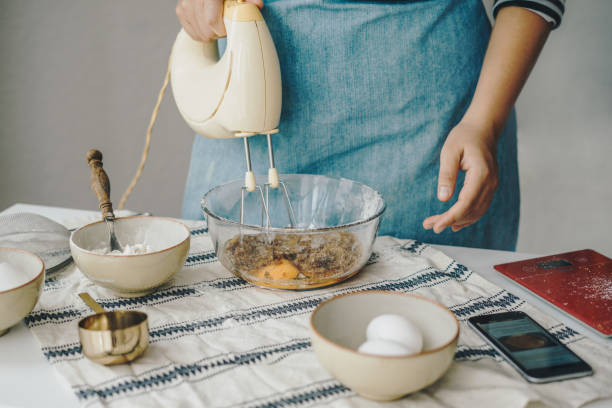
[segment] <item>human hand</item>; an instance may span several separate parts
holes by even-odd
[[[423,228],[428,229],[433,229],[435,233],[439,233],[450,226],[454,232],[473,224],[483,216],[489,207],[498,184],[496,152],[496,140],[494,127],[468,121],[464,119],[451,130],[443,146],[440,157],[440,167],[438,185],[438,200],[447,201],[453,196],[458,172],[462,170],[466,172],[463,186],[460,191],[457,202],[446,212],[428,217],[423,222]]]
[[[179,0],[176,9],[176,13],[181,24],[190,37],[196,41],[207,42],[226,36],[225,26],[223,20],[223,0]],[[261,8],[263,7],[263,0],[245,0]]]

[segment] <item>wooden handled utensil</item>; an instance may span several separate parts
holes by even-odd
[[[91,187],[99,201],[99,207],[103,218],[108,226],[110,238],[110,250],[122,252],[124,251],[115,234],[114,227],[115,217],[110,199],[110,182],[108,176],[103,168],[102,160],[103,156],[100,150],[92,149],[87,152],[86,157],[87,162],[91,170],[91,174],[90,179]]]

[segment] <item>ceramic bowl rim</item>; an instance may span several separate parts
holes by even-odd
[[[8,250],[9,251],[20,252],[32,257],[38,260],[41,264],[41,271],[32,279],[16,287],[9,289],[0,291],[0,295],[14,291],[29,285],[39,279],[42,274],[44,274],[45,270],[44,261],[37,255],[31,252],[24,250],[16,248],[4,247],[0,247],[0,251]]]
[[[258,231],[285,233],[310,233],[325,232],[350,228],[368,223],[380,217],[386,211],[386,203],[381,193],[377,190],[363,183],[345,178],[339,177],[332,177],[324,175],[314,174],[301,174],[293,173],[291,174],[284,174],[281,176],[304,176],[325,178],[338,181],[347,181],[367,188],[371,190],[379,197],[382,204],[377,210],[374,215],[362,220],[353,221],[353,222],[336,226],[317,228],[312,229],[304,228],[286,228],[272,227],[268,228],[254,225],[242,224],[236,221],[221,217],[213,213],[206,205],[206,199],[212,192],[223,187],[233,183],[240,182],[240,179],[227,182],[214,187],[205,193],[201,201],[202,210],[206,215],[211,217],[218,221],[226,224],[235,225],[244,229],[250,229]]]
[[[365,290],[338,295],[324,301],[319,304],[311,314],[309,321],[311,332],[327,343],[333,346],[360,356],[372,358],[381,358],[387,360],[399,360],[416,358],[425,355],[436,353],[448,347],[458,340],[460,332],[460,327],[459,322],[454,314],[448,308],[437,302],[423,296],[409,293],[397,292],[382,290]],[[452,337],[452,339],[443,345],[430,350],[421,351],[420,353],[400,356],[390,356],[364,353],[339,344],[331,340],[322,334],[315,328],[314,321],[315,315],[319,312],[322,307],[331,302],[343,297],[368,294],[373,294],[373,293],[393,295],[412,297],[420,300],[424,300],[440,308],[452,316],[456,326],[455,334]]]
[[[89,255],[113,258],[126,258],[147,256],[162,253],[176,248],[183,244],[191,238],[191,231],[186,225],[179,221],[168,217],[150,216],[128,216],[126,217],[120,217],[115,219],[117,220],[141,218],[152,219],[156,219],[171,222],[181,226],[187,231],[187,237],[177,244],[161,250],[139,254],[128,254],[124,255],[114,254],[100,254],[83,248],[76,244],[73,240],[75,234],[96,224],[105,222],[105,220],[100,220],[84,225],[73,231],[70,237],[70,244],[77,248],[79,250]]]

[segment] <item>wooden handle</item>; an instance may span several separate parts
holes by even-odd
[[[114,219],[115,217],[113,211],[112,204],[110,200],[110,181],[103,167],[102,159],[103,157],[101,152],[92,148],[86,155],[86,159],[91,170],[90,184],[92,189],[98,198],[100,210],[104,219]]]

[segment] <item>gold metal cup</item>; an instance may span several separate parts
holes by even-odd
[[[88,293],[82,293],[78,295],[97,313],[80,320],[78,324],[79,336],[83,354],[91,360],[99,364],[112,365],[126,363],[134,360],[144,353],[148,346],[149,336],[147,314],[136,311],[120,311],[106,312]]]

